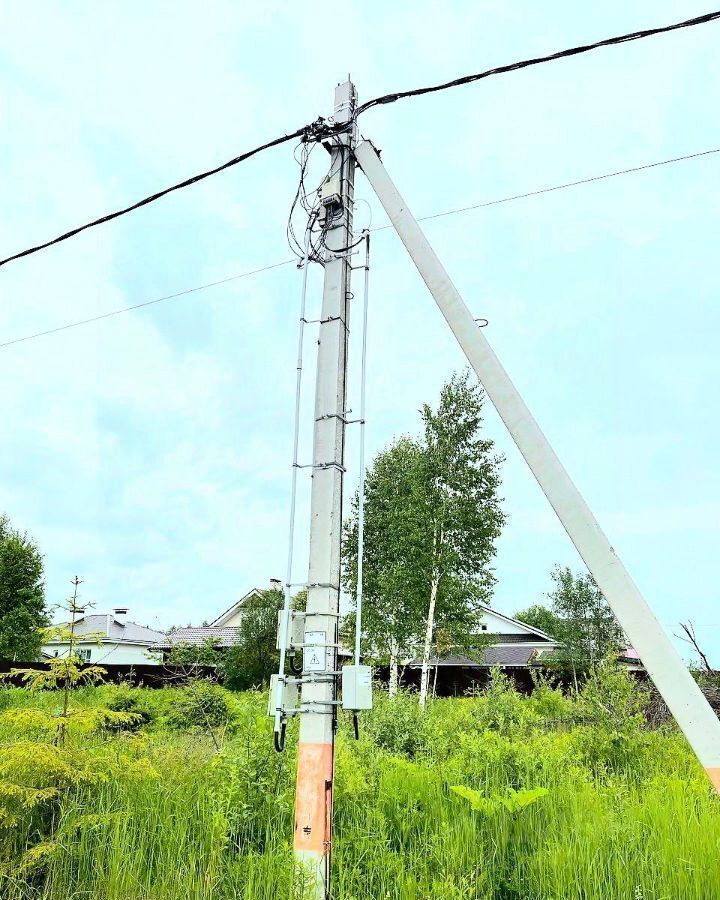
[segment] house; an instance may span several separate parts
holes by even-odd
[[[536,628],[488,607],[479,620],[479,634],[493,636],[493,643],[484,650],[482,661],[459,654],[450,654],[430,657],[430,667],[437,672],[437,692],[441,694],[459,694],[486,681],[491,669],[499,668],[507,673],[522,687],[532,686],[531,670],[541,664],[543,657],[551,654],[560,646],[550,635]],[[420,657],[406,663],[405,684],[418,684],[422,662]]]
[[[164,633],[128,620],[128,608],[119,606],[110,613],[100,613],[83,616],[75,620],[74,632],[79,641],[75,647],[75,652],[84,663],[114,666],[158,666],[162,663],[161,655],[152,649],[166,638]],[[42,646],[42,654],[44,659],[67,655],[70,641],[50,640]]]
[[[531,689],[533,685],[532,671],[542,668],[543,664],[560,646],[550,635],[532,626],[492,609],[488,608],[483,613],[479,623],[479,633],[493,635],[493,643],[484,650],[482,661],[458,654],[431,656],[430,667],[438,673],[433,672],[432,679],[436,687],[436,693],[443,695],[455,695],[485,684],[492,669],[498,668],[512,678],[520,689]],[[631,646],[618,653],[617,660],[629,672],[640,677],[644,676],[645,670],[637,653]],[[403,682],[410,685],[419,684],[422,660],[418,658],[406,663],[406,676]]]
[[[218,649],[226,649],[238,643],[240,636],[240,628],[244,613],[244,609],[249,600],[260,595],[263,591],[258,588],[253,588],[234,603],[207,626],[190,626],[183,628],[179,628],[167,635],[162,635],[162,639],[155,644],[155,651],[170,652],[175,645],[191,645],[200,646],[211,640]],[[282,585],[279,580],[272,578],[266,590],[282,591]]]

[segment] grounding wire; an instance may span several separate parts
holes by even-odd
[[[472,83],[494,75],[498,75],[584,53],[600,48],[642,39],[711,22],[720,19],[720,11],[715,11],[669,25],[633,32],[605,39],[589,44],[576,46],[545,55],[495,67],[479,73],[463,76],[444,83],[403,91],[386,94],[368,101],[357,108],[357,117],[377,105],[389,104],[401,99],[429,94]]]
[[[364,531],[365,478],[365,434],[366,412],[366,372],[370,257],[370,232],[365,231],[365,254],[363,296],[362,342],[361,347],[360,403],[359,420],[360,431],[359,440],[359,477],[358,500],[358,538],[355,637],[355,666],[359,665],[361,652],[363,583]],[[355,728],[357,732],[357,722],[355,718]]]
[[[700,158],[720,153],[720,147],[606,173],[518,194],[418,217],[418,221],[427,221],[553,192],[655,168],[678,162]],[[0,343],[0,349],[41,337],[78,327],[148,306],[200,291],[297,262],[296,259],[287,259],[253,270],[226,277],[219,280],[139,303],[85,319],[72,322]],[[390,229],[391,224],[368,227],[372,233]]]
[[[277,736],[283,724],[282,700],[284,692],[284,682],[286,653],[290,618],[292,573],[293,565],[298,466],[299,439],[304,340],[304,329],[306,320],[307,283],[310,260],[310,232],[311,222],[308,221],[305,236],[305,255],[303,266],[298,333],[295,400],[294,411],[292,461],[286,573],[280,640],[279,678],[276,687],[274,730]],[[278,745],[276,737],[276,750]]]

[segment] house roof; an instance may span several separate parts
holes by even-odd
[[[439,657],[431,656],[429,662],[430,666],[442,668],[448,667],[485,668],[494,666],[509,667],[527,667],[534,663],[543,652],[538,647],[531,644],[515,644],[508,646],[490,646],[484,650],[482,662],[459,654],[451,654]],[[408,664],[410,668],[421,668],[422,660],[418,658]]]
[[[251,597],[260,595],[260,590],[257,588],[253,588],[229,607],[211,623],[211,627],[222,626],[225,621],[244,606],[244,605]]]
[[[545,632],[520,620],[507,615],[489,607],[482,611],[483,615],[490,615],[498,618],[514,626],[522,629],[529,634],[534,635],[545,641],[554,641],[553,637]]]
[[[76,620],[74,628],[76,636],[93,635],[93,639],[113,642],[151,644],[162,640],[166,637],[163,632],[132,622],[118,622],[112,614],[92,614]],[[59,641],[51,641],[48,643],[56,643]],[[63,624],[69,627],[69,622]]]
[[[241,632],[241,626],[204,626],[180,628],[170,634],[164,635],[162,640],[153,645],[153,649],[161,650],[169,649],[180,644],[199,646],[209,640],[214,641],[216,647],[222,649],[231,647],[239,643]],[[340,646],[337,651],[340,657],[347,658],[352,656],[352,651],[346,647]]]
[[[233,646],[239,642],[241,629],[237,626],[203,626],[180,628],[167,635],[163,635],[154,646],[158,649],[169,649],[179,644],[186,644],[199,646],[209,640],[213,640],[220,649]]]
[[[481,632],[482,636],[486,637],[491,636],[495,644],[510,644],[537,645],[545,647],[548,644],[556,645],[552,639],[540,637],[533,634],[528,634],[485,632]]]

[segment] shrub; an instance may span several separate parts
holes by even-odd
[[[232,723],[234,715],[230,705],[230,695],[224,689],[209,681],[199,679],[193,681],[179,691],[177,698],[172,702],[167,723],[176,728],[202,728],[209,729],[225,727]]]
[[[367,733],[378,746],[393,754],[402,754],[412,757],[427,748],[427,719],[419,705],[416,696],[409,693],[400,691],[393,699],[380,692],[375,694],[374,705],[371,715],[367,716],[364,723]]]
[[[155,716],[151,705],[147,700],[147,692],[126,684],[112,685],[108,690],[106,705],[107,709],[114,712],[130,713],[134,714],[134,719],[128,722],[108,723],[107,727],[116,730],[136,731],[141,727],[150,723]]]

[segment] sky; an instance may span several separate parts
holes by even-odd
[[[127,605],[130,619],[155,627],[210,621],[252,587],[285,575],[299,273],[292,263],[86,326],[0,348],[0,509],[36,539],[45,556],[47,601],[62,602],[76,573],[83,579],[83,598],[100,612]],[[485,333],[664,627],[691,620],[716,666],[720,664],[720,615],[715,565],[720,535],[717,396],[720,380],[717,232],[720,153],[698,159],[427,222],[426,232],[473,313],[489,320]],[[0,7],[0,257],[20,250],[331,113],[334,85],[351,74],[361,99],[438,82],[531,56],[704,13],[705,7],[679,2],[405,2],[237,4],[220,0],[86,3],[41,1]],[[716,64],[720,24],[710,24],[521,71],[441,93],[372,109],[360,121],[410,207],[419,216],[720,146],[720,72]],[[290,259],[284,228],[299,174],[289,143],[192,188],[0,270],[0,343]],[[465,360],[394,233],[384,229],[373,236],[369,323],[367,452],[370,458],[399,434],[418,432],[420,404],[436,401],[441,385]],[[582,563],[489,404],[484,427],[505,457],[502,492],[508,523],[498,545],[494,606],[508,614],[545,598],[556,563],[582,570]],[[314,334],[306,342],[301,452],[311,450]],[[306,578],[308,483],[300,491],[294,581]],[[359,174],[356,224],[385,224],[384,213]],[[359,328],[351,345],[350,404],[357,403]],[[357,487],[357,433],[348,440],[348,493]],[[310,273],[310,312],[320,304],[321,272]]]

